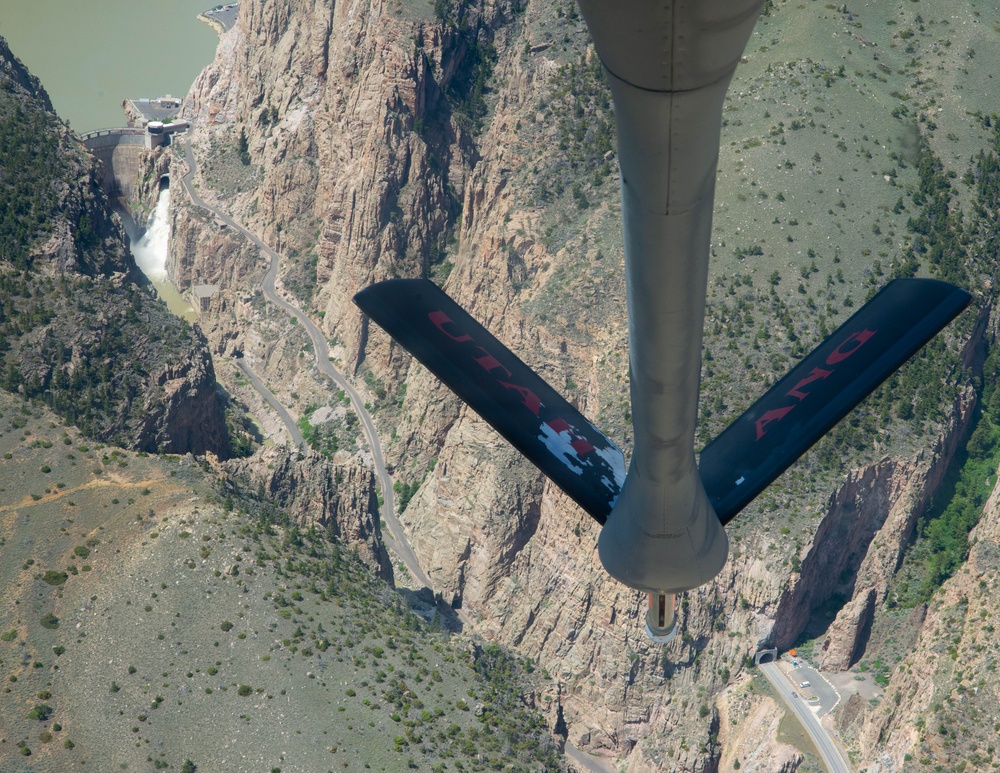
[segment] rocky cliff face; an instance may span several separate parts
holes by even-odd
[[[141,450],[227,454],[229,447],[224,415],[204,338],[174,316],[156,299],[128,253],[120,220],[113,214],[92,158],[53,113],[46,94],[0,40],[0,136],[0,198],[4,203],[0,240],[5,244],[0,255],[0,360],[3,366],[0,387],[42,400],[93,438]]]
[[[262,449],[253,458],[231,461],[228,466],[232,474],[246,478],[251,488],[286,511],[301,529],[317,527],[358,551],[362,559],[377,576],[391,582],[393,575],[392,565],[382,539],[374,480],[371,471],[354,459],[340,465],[313,451],[301,457],[299,452],[271,447]]]
[[[21,61],[14,54],[10,49],[5,39],[0,36],[0,76],[10,85],[8,90],[20,92],[35,102],[41,109],[51,113],[53,109],[50,98],[38,78],[31,74]]]
[[[938,592],[927,607],[912,648],[895,666],[885,687],[887,710],[844,712],[842,723],[844,730],[855,738],[870,772],[886,773],[910,769],[917,762],[950,770],[987,769],[995,762],[996,709],[1000,702],[1000,691],[993,676],[999,653],[995,632],[1000,623],[1000,607],[995,590],[997,562],[1000,558],[1000,489],[995,488],[983,511],[983,517],[970,536],[971,550],[965,566]]]
[[[952,422],[931,446],[909,460],[892,458],[850,473],[844,484],[831,497],[798,573],[782,596],[776,616],[776,625],[768,639],[781,650],[788,649],[808,626],[812,613],[838,594],[851,601],[839,612],[821,643],[821,666],[835,672],[849,669],[863,653],[874,609],[885,602],[888,583],[893,577],[913,537],[916,520],[939,485],[960,441],[964,438],[974,407],[974,395],[970,394],[957,406]]]
[[[572,8],[556,2],[439,4],[314,0],[254,0],[241,4],[238,27],[223,36],[216,61],[197,81],[184,110],[195,121],[202,196],[225,204],[285,256],[279,282],[322,320],[342,366],[370,390],[397,481],[421,484],[402,516],[416,550],[437,591],[475,617],[477,631],[539,659],[557,681],[555,695],[574,743],[609,756],[628,755],[628,770],[712,770],[732,754],[718,745],[717,713],[734,710],[723,687],[740,679],[757,644],[790,645],[814,622],[822,622],[821,656],[828,668],[846,668],[861,657],[917,517],[943,474],[970,419],[974,402],[969,391],[919,444],[895,443],[893,452],[853,470],[821,470],[814,456],[734,529],[732,560],[714,582],[686,595],[680,608],[682,636],[664,648],[651,646],[640,627],[644,599],[605,577],[596,556],[597,527],[353,307],[349,297],[367,283],[392,276],[429,275],[580,407],[628,446],[627,368],[615,160],[603,144],[610,114],[582,25]],[[223,254],[205,248],[231,236],[182,207],[175,227],[187,245],[172,267],[182,283],[218,276],[224,285],[219,315],[207,327],[215,347],[253,351],[289,400],[311,378],[298,341],[277,340],[281,324],[254,300],[249,258],[234,241]],[[767,320],[748,319],[756,350],[768,339],[777,359],[790,358],[825,306],[833,309],[834,267],[824,290],[811,286],[806,262],[799,290],[754,274],[738,257],[719,261],[714,327],[726,332],[749,323],[729,318],[741,271],[775,315],[794,304],[804,326],[787,335]],[[706,382],[727,382],[712,409],[732,413],[721,397],[740,391],[737,405],[771,372],[752,354],[725,363],[726,334],[716,332],[716,358],[706,369]],[[724,147],[723,166],[745,176],[743,151],[751,150],[735,116],[753,96],[731,105],[733,141]],[[767,234],[792,246],[780,267],[800,265],[802,252],[779,213]],[[742,239],[748,221],[733,217],[726,238]],[[890,211],[899,191],[878,189],[881,211]],[[833,622],[820,619],[838,593],[842,604]],[[805,116],[812,96],[795,94],[797,109]],[[763,702],[753,710],[774,718],[773,709]],[[981,326],[964,336],[978,342],[985,332]],[[838,315],[855,302],[837,297]],[[403,382],[406,399],[389,406]],[[826,203],[811,216],[825,220]],[[313,382],[312,396],[329,388]]]

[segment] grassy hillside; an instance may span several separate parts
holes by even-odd
[[[286,524],[282,512],[228,487],[223,497],[213,475],[189,457],[159,457],[91,444],[48,412],[0,392],[0,529],[4,560],[0,565],[0,672],[4,693],[0,706],[0,765],[5,770],[179,770],[188,759],[200,770],[425,770],[558,769],[557,754],[540,715],[523,702],[541,676],[499,649],[455,638],[436,623],[433,607],[417,603],[427,620],[413,612],[406,598],[373,577],[357,558],[319,532],[302,533]]]

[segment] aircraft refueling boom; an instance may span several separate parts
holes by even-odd
[[[603,0],[580,0],[580,6],[610,80],[617,126],[628,311],[632,419],[634,447],[624,489],[599,538],[599,554],[605,570],[628,586],[651,593],[676,593],[707,583],[721,570],[728,556],[728,540],[708,501],[697,470],[694,451],[712,216],[723,102],[729,84],[756,21],[762,0],[631,0],[625,3]]]
[[[626,475],[624,456],[616,445],[440,289],[425,279],[388,280],[363,289],[354,301],[604,526],[598,541],[599,556],[608,573],[628,586],[650,594],[645,630],[655,641],[669,641],[676,631],[675,594],[711,581],[727,561],[728,541],[723,527],[786,468],[962,310],[972,298],[964,290],[930,279],[893,280],[703,450],[698,470],[694,450],[713,205],[724,96],[762,6],[762,0],[578,0],[611,85],[617,125],[629,332],[631,406],[634,446]]]

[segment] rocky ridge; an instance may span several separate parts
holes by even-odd
[[[285,256],[284,287],[314,276],[304,300],[323,322],[343,366],[363,378],[380,405],[396,479],[421,485],[402,516],[422,564],[444,598],[476,616],[478,631],[538,658],[558,681],[556,696],[573,741],[590,750],[627,757],[629,771],[714,769],[728,754],[713,741],[717,711],[701,716],[700,705],[727,710],[726,685],[740,679],[757,644],[791,645],[839,592],[844,602],[820,643],[824,666],[838,670],[857,663],[915,523],[961,442],[975,406],[966,392],[923,451],[902,450],[846,474],[832,495],[814,492],[806,512],[753,510],[753,518],[735,529],[733,558],[714,583],[686,595],[681,608],[682,637],[664,649],[652,647],[641,632],[642,597],[605,578],[595,554],[597,527],[379,331],[372,330],[348,301],[366,283],[391,276],[433,274],[456,299],[590,415],[622,420],[625,339],[622,297],[613,280],[597,283],[597,266],[620,262],[620,241],[606,227],[616,219],[614,197],[590,182],[580,188],[588,208],[534,208],[531,167],[562,149],[540,119],[569,63],[588,61],[581,24],[554,3],[461,5],[466,33],[419,4],[337,3],[315,0],[260,0],[242,4],[237,27],[223,36],[216,62],[198,80],[185,106],[203,161],[231,152],[245,135],[250,165],[260,181],[253,189],[201,190],[234,210]],[[250,299],[250,260],[234,245],[220,262],[192,246],[230,237],[179,208],[184,255],[175,256],[173,270],[186,282],[209,276],[232,276],[209,334],[217,350],[254,352],[290,402],[310,377],[297,340],[274,340],[283,327]],[[448,98],[462,69],[487,40],[496,53],[485,121],[475,130]],[[584,310],[543,311],[578,281],[605,305],[602,325],[590,324]],[[969,336],[966,356],[993,333],[980,323]],[[562,243],[547,237],[555,216],[573,236]],[[403,382],[407,386],[401,405],[388,404]],[[891,715],[903,726],[914,714],[902,709]],[[243,322],[252,309],[256,330]]]
[[[232,475],[246,479],[249,489],[282,508],[301,529],[319,528],[349,547],[354,548],[376,576],[391,582],[393,575],[392,565],[382,540],[373,474],[355,458],[341,464],[331,462],[320,454],[312,451],[300,457],[299,452],[276,447],[262,449],[250,459],[229,461],[228,468]]]
[[[5,139],[0,157],[0,196],[22,215],[3,222],[5,249],[0,256],[0,279],[4,288],[0,302],[2,387],[41,400],[96,439],[139,450],[229,454],[229,440],[211,359],[201,335],[174,316],[157,300],[129,254],[120,219],[113,214],[93,161],[75,135],[56,118],[45,92],[0,40],[0,113]]]

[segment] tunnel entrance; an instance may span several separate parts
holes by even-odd
[[[169,189],[170,185],[170,178],[169,174],[165,174],[160,177],[159,182],[159,191],[161,192]]]
[[[758,650],[755,656],[755,663],[758,665],[765,663],[773,662],[777,660],[778,651],[775,647],[770,649],[766,649]]]

